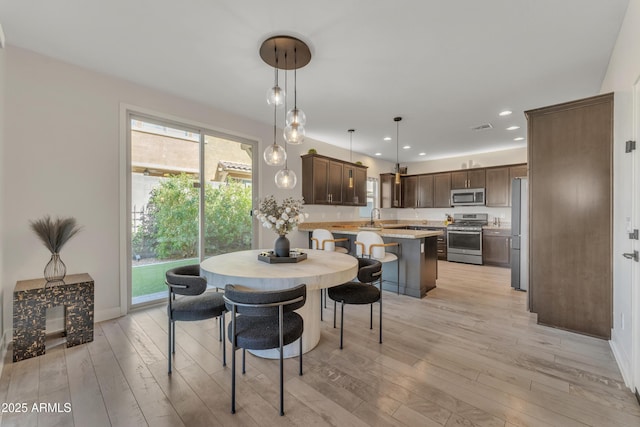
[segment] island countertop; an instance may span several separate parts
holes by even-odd
[[[407,239],[418,239],[430,237],[435,237],[443,234],[443,230],[413,230],[399,229],[395,227],[404,227],[408,224],[395,224],[383,225],[382,228],[374,227],[363,227],[358,225],[329,223],[303,223],[298,226],[298,231],[312,231],[317,228],[323,228],[335,233],[350,235],[356,235],[361,231],[373,231],[384,237]]]

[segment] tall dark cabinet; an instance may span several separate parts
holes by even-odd
[[[610,340],[612,324],[612,157],[613,135],[613,93],[525,112],[528,122],[529,201],[530,281],[529,298],[531,312],[537,313],[539,323]]]

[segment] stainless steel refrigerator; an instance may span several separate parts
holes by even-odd
[[[510,255],[511,263],[511,285],[514,289],[524,291],[528,290],[528,281],[529,277],[528,270],[528,230],[529,226],[528,217],[528,182],[527,178],[514,178],[512,182],[511,245],[511,251]]]

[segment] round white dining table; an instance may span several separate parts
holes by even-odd
[[[319,250],[303,249],[308,258],[295,263],[276,263],[272,264],[258,260],[258,255],[266,250],[249,250],[229,253],[213,256],[201,262],[200,267],[209,284],[221,288],[228,284],[240,285],[257,290],[274,290],[290,288],[302,284],[307,284],[307,297],[305,305],[297,310],[304,320],[304,332],[302,338],[303,354],[316,347],[320,339],[320,290],[353,280],[357,276],[358,262],[355,257],[345,254]],[[284,357],[293,357],[299,354],[299,345],[297,341],[284,347]],[[250,351],[255,355],[267,358],[279,358],[278,349],[270,350]]]

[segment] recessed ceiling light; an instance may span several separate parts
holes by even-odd
[[[517,126],[513,125],[515,126],[511,126],[507,128],[505,129],[507,130],[516,130],[520,128],[521,127]]]
[[[403,150],[404,148],[406,150],[411,148],[411,146],[407,145],[403,146]]]
[[[377,156],[381,156],[381,154],[382,153],[378,152],[374,154]]]
[[[505,110],[501,112],[500,111],[499,116],[507,116],[512,114],[512,111],[506,110]]]
[[[524,140],[524,137],[518,137],[514,138],[514,141],[520,141]]]
[[[392,138],[390,137],[384,137],[383,140],[386,141],[391,141]]]
[[[427,154],[425,152],[421,152],[420,154],[419,152],[419,156],[423,156]]]

